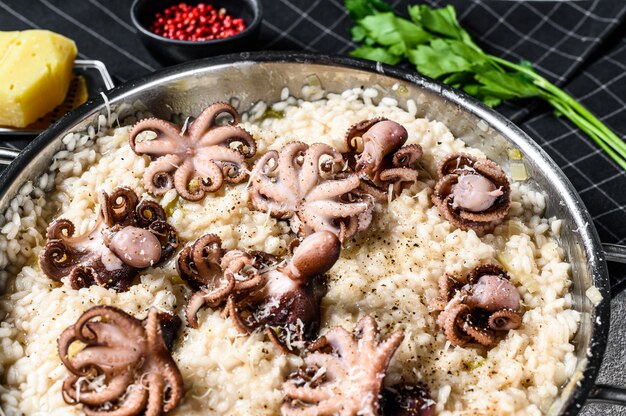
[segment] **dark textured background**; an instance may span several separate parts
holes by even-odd
[[[626,29],[626,0],[530,1],[490,0],[437,0],[429,3],[441,5],[450,3],[456,6],[462,23],[488,52],[516,61],[523,58],[532,61],[544,76],[562,86],[596,114],[621,137],[626,137]],[[142,47],[129,20],[130,0],[0,0],[0,30],[43,28],[61,33],[77,41],[80,59],[95,59],[104,61],[117,83],[123,82],[161,67]],[[548,107],[540,102],[525,101],[501,106],[498,110],[515,121],[553,157],[576,187],[593,217],[603,242],[626,243],[626,175],[595,145],[565,120],[554,117]],[[346,55],[355,45],[349,39],[348,30],[350,23],[340,0],[263,0],[266,15],[259,40],[250,49],[279,49],[302,50]],[[626,337],[626,327],[624,323],[626,294],[613,301],[614,313],[611,343],[600,379],[604,382],[626,383],[626,372],[620,370],[626,363],[624,341]],[[584,414],[626,414],[618,408],[590,405],[585,408]],[[396,0],[391,2],[399,10],[404,10],[409,1]],[[626,275],[626,271],[613,267],[614,275]]]

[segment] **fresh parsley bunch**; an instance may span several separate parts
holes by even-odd
[[[423,74],[466,92],[491,107],[501,104],[503,100],[538,97],[546,101],[555,109],[555,113],[566,117],[584,132],[608,154],[619,166],[626,170],[626,143],[596,117],[567,93],[538,74],[527,60],[517,64],[486,53],[474,42],[468,32],[461,27],[457,19],[454,7],[450,5],[436,9],[426,5],[413,5],[408,7],[409,20],[395,14],[390,6],[382,0],[345,0],[345,5],[355,25],[351,30],[353,40],[363,45],[350,53],[354,56],[394,65],[408,59]]]

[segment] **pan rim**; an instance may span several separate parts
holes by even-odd
[[[590,393],[598,374],[607,344],[610,318],[610,287],[608,271],[600,240],[590,214],[572,184],[558,166],[534,140],[508,119],[464,93],[417,73],[375,62],[342,56],[284,51],[248,52],[225,55],[193,61],[166,68],[127,82],[106,92],[107,101],[114,103],[121,100],[139,90],[146,89],[168,78],[181,78],[191,73],[223,66],[244,65],[263,63],[283,63],[311,65],[336,66],[383,75],[412,83],[457,105],[466,111],[482,119],[506,137],[519,145],[523,153],[537,162],[559,189],[561,197],[572,214],[583,244],[583,249],[590,269],[593,285],[598,288],[603,298],[593,309],[592,325],[587,356],[588,360],[581,377],[562,409],[562,415],[573,415],[579,412]],[[25,170],[38,153],[52,145],[69,130],[86,118],[103,110],[106,105],[104,97],[100,95],[67,114],[29,143],[11,165],[0,174],[0,201],[6,197],[20,173]]]

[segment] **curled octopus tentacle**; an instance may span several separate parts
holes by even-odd
[[[80,403],[88,405],[96,406],[108,401],[113,401],[125,394],[128,388],[134,381],[133,373],[126,372],[112,377],[103,391],[81,391],[79,394],[75,384],[79,381],[79,376],[72,374],[64,381],[62,390],[64,401],[68,404],[74,405]]]
[[[174,186],[179,195],[186,200],[194,202],[198,201],[204,197],[207,189],[212,189],[217,183],[219,184],[218,188],[221,187],[221,182],[223,179],[221,176],[221,170],[219,175],[215,177],[203,178],[199,176],[196,176],[196,172],[192,162],[188,160],[182,163],[175,172],[173,177],[174,181]],[[192,190],[192,182],[195,182]]]
[[[231,150],[239,155],[243,158],[250,158],[257,152],[256,143],[251,135],[247,131],[240,127],[231,125],[227,125],[223,126],[216,126],[202,136],[197,137],[201,146],[210,146],[225,145],[223,146],[218,146],[223,150]],[[232,148],[233,144],[235,144],[234,148]]]
[[[119,225],[124,226],[132,224],[135,219],[135,210],[139,202],[139,198],[135,192],[129,188],[119,187],[114,190],[110,195],[104,192],[101,193],[101,200],[100,209],[102,210],[104,222],[108,226]]]
[[[408,167],[413,165],[419,160],[420,160],[423,154],[423,151],[421,146],[417,144],[413,144],[404,146],[397,150],[393,155],[392,161],[394,167]]]
[[[152,371],[149,373],[154,379],[148,379],[151,395],[147,413],[154,408],[155,414],[159,414],[165,393],[166,387],[169,392],[169,396],[162,409],[166,412],[176,407],[182,399],[183,395],[183,378],[174,361],[166,345],[159,320],[157,309],[152,308],[149,312],[146,322],[145,332],[146,330],[147,341],[152,353],[150,357],[154,362]],[[152,386],[152,382],[157,382],[156,386]],[[152,397],[153,392],[157,397]]]
[[[319,187],[332,187],[335,181],[319,183],[320,179],[320,170],[322,169],[320,165],[321,157],[328,156],[331,163],[340,163],[344,160],[340,153],[330,146],[322,143],[314,143],[308,147],[304,154],[301,170],[299,177],[299,188],[302,193],[311,195],[315,189],[319,192]],[[341,193],[350,192],[348,190]]]
[[[222,269],[222,258],[226,252],[221,248],[222,241],[217,235],[208,234],[201,237],[191,245],[184,248],[179,255],[177,266],[179,275],[198,291],[192,295],[187,305],[185,312],[189,325],[197,329],[197,312],[204,306],[216,307],[225,301],[235,288],[235,279],[233,273],[224,273]]]
[[[178,127],[174,124],[157,118],[148,118],[138,121],[131,129],[129,143],[132,150],[136,153],[143,153],[148,154],[153,157],[161,156],[174,153],[179,150],[180,144],[176,139],[180,132]],[[138,136],[145,132],[152,132],[156,134],[156,138],[137,142]]]
[[[499,336],[504,335],[507,331],[519,328],[522,323],[521,299],[516,287],[510,282],[507,274],[501,267],[494,264],[484,264],[476,267],[466,275],[465,283],[448,274],[442,275],[439,280],[439,296],[429,300],[429,308],[431,312],[438,314],[437,321],[447,339],[455,345],[465,346],[471,342],[476,342],[486,347],[493,347],[498,342]]]
[[[458,304],[450,307],[445,312],[445,316],[442,323],[442,327],[445,335],[450,341],[456,345],[465,345],[471,341],[472,337],[464,330],[467,319],[471,309],[466,305],[462,304]]]
[[[486,159],[478,159],[471,155],[463,153],[455,153],[447,156],[439,162],[438,168],[439,178],[432,196],[432,201],[444,217],[453,225],[463,230],[474,230],[477,234],[482,235],[491,232],[507,216],[511,202],[511,193],[510,184],[503,170],[493,161]]]
[[[174,179],[172,173],[176,171],[182,162],[182,158],[180,156],[173,154],[168,154],[151,163],[144,171],[143,176],[143,182],[147,191],[155,195],[162,195],[174,187]]]
[[[144,407],[149,395],[148,391],[141,386],[136,386],[138,387],[131,386],[128,390],[123,402],[113,410],[103,410],[100,406],[97,410],[86,406],[83,407],[83,412],[88,416],[132,416],[139,415]]]
[[[489,316],[489,327],[494,330],[501,331],[519,328],[522,322],[522,315],[520,312],[511,310],[501,310],[495,312]]]

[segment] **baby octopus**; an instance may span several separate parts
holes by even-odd
[[[398,123],[384,118],[377,118],[362,121],[351,126],[346,133],[346,145],[350,152],[346,156],[352,169],[358,174],[361,179],[360,189],[380,201],[384,201],[389,197],[394,197],[400,194],[402,187],[417,180],[418,176],[416,162],[422,157],[422,147],[416,144],[404,146],[408,138],[408,134],[405,128]]]
[[[281,413],[286,416],[315,415],[319,416],[332,415],[378,415],[380,411],[380,396],[387,368],[394,353],[404,338],[403,331],[395,331],[382,342],[377,324],[371,316],[365,316],[359,320],[352,335],[342,327],[334,327],[309,346],[308,353],[304,358],[304,366],[292,373],[282,387],[286,400],[281,409]]]
[[[339,257],[340,243],[335,234],[327,231],[320,231],[309,236],[296,248],[290,260],[281,262],[274,256],[261,252],[225,251],[221,246],[221,240],[215,235],[209,233],[181,251],[178,261],[179,275],[198,291],[189,299],[186,314],[189,325],[194,328],[198,328],[197,311],[205,305],[214,308],[224,305],[224,315],[231,317],[236,327],[243,333],[249,333],[258,328],[263,328],[270,339],[285,352],[291,351],[302,344],[304,340],[313,339],[318,331],[320,319],[320,302],[326,291],[324,274],[332,267]]]
[[[445,217],[449,221],[455,226],[465,230],[473,229],[480,235],[490,232],[498,225],[507,214],[511,203],[509,182],[501,168],[491,160],[483,159],[477,159],[469,154],[459,153],[449,155],[441,161],[438,168],[439,180],[436,185],[432,199],[434,204]]]
[[[156,416],[174,409],[178,405],[184,394],[183,378],[171,355],[170,350],[181,323],[177,316],[158,312],[154,307],[149,310],[147,318],[141,321],[116,308],[108,306],[95,306],[83,313],[76,323],[65,330],[58,339],[58,348],[60,359],[71,374],[65,380],[62,387],[63,398],[69,404],[83,404],[83,411],[89,416],[132,416],[137,415]],[[77,352],[71,353],[78,343],[83,347]]]
[[[251,174],[251,202],[254,208],[280,219],[289,219],[294,230],[302,238],[316,232],[326,230],[335,233],[342,242],[366,229],[371,222],[373,205],[369,199],[358,198],[355,193],[361,182],[356,174],[344,171],[338,178],[332,172],[335,166],[344,166],[343,156],[330,146],[320,143],[309,145],[298,142],[293,142],[286,145],[280,152],[270,150],[258,160]]]
[[[221,188],[224,181],[231,183],[240,183],[247,178],[248,168],[245,159],[252,157],[256,152],[256,143],[249,133],[237,125],[239,121],[238,113],[233,107],[225,103],[215,103],[207,108],[183,131],[173,123],[160,119],[150,118],[139,121],[130,131],[130,146],[137,155],[149,155],[153,160],[145,170],[143,178],[144,185],[148,191],[156,195],[161,195],[174,187],[182,198],[191,201],[197,201],[203,198],[207,192],[214,192]],[[224,125],[218,124],[218,118],[226,113],[233,118],[232,124]],[[144,137],[143,132],[153,132],[153,137]]]
[[[487,264],[477,267],[467,275],[465,283],[447,274],[443,275],[439,281],[440,296],[431,300],[429,305],[431,310],[439,313],[437,321],[442,328],[445,335],[453,344],[463,346],[473,341],[488,347],[494,346],[497,342],[497,335],[512,329],[517,329],[521,325],[523,312],[521,312],[520,295],[517,289],[511,282],[507,274],[501,267],[491,264]]]
[[[431,397],[424,387],[418,384],[410,384],[402,383],[385,389],[382,395],[383,410],[382,414],[385,416],[435,416],[435,411],[436,403]]]
[[[166,222],[166,215],[162,207],[156,202],[144,200],[140,202],[135,192],[127,188],[118,188],[110,195],[104,192],[100,193],[100,204],[98,217],[95,226],[86,235],[74,236],[75,226],[69,219],[56,219],[47,229],[47,243],[41,252],[39,258],[40,267],[47,276],[56,281],[60,280],[68,275],[71,288],[78,289],[96,284],[126,292],[139,270],[156,265],[171,257],[178,246],[178,237],[175,229]]]

